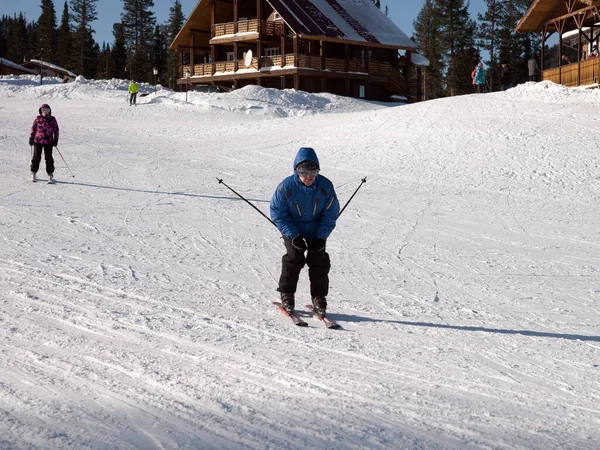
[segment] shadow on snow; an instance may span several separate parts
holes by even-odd
[[[166,191],[129,188],[102,185],[98,184],[67,181],[54,181],[55,184],[65,184],[88,187],[113,190],[154,194],[178,196],[201,198],[216,199],[229,200],[244,201],[239,198],[235,197],[219,196],[213,195],[197,194],[181,192]],[[249,201],[256,202],[269,203],[271,200],[253,199],[248,199]]]
[[[334,320],[342,322],[382,322],[410,326],[421,327],[456,330],[461,331],[482,332],[491,333],[513,335],[517,335],[563,339],[596,342],[600,342],[600,336],[593,336],[573,334],[567,334],[526,330],[516,330],[489,328],[477,326],[468,326],[441,324],[422,322],[417,322],[393,320],[381,320],[351,315],[339,314],[328,314]]]

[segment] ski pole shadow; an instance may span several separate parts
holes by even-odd
[[[577,334],[563,333],[544,332],[529,330],[518,330],[491,328],[476,326],[471,326],[453,325],[423,322],[419,322],[395,320],[385,320],[362,317],[353,315],[339,314],[328,314],[334,320],[342,322],[365,322],[388,323],[416,327],[421,327],[462,331],[475,332],[482,332],[495,334],[514,335],[519,335],[533,337],[539,337],[571,340],[575,341],[600,342],[600,336],[581,335]]]
[[[198,198],[229,200],[243,201],[236,197],[203,194],[199,194],[176,191],[149,190],[145,189],[129,188],[114,186],[103,185],[94,183],[88,183],[72,181],[59,181],[55,180],[53,184],[61,184],[78,186],[112,190],[143,193],[187,197]],[[255,199],[249,199],[250,201],[260,203],[269,203],[271,200]]]

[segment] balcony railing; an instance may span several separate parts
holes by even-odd
[[[214,36],[217,37],[226,35],[230,35],[234,34],[234,22],[228,22],[226,23],[219,23],[214,25]],[[258,19],[251,19],[249,20],[238,21],[238,33],[249,32],[258,32]]]
[[[286,67],[308,68],[316,70],[321,70],[322,58],[318,56],[314,56],[302,54],[285,54],[285,65],[282,66],[283,58],[281,55],[257,57],[253,57],[251,68],[258,69],[266,67]],[[214,67],[215,71],[213,73],[213,64],[209,63],[199,64],[195,64],[193,68],[189,65],[182,66],[182,78],[185,78],[185,74],[187,70],[191,71],[192,76],[212,76],[216,73],[229,72],[234,72],[237,70],[246,68],[244,59],[235,61],[221,61],[215,62]],[[400,72],[389,63],[370,62],[370,74],[387,77],[389,81],[394,83],[406,89],[407,85],[407,80]],[[325,58],[324,63],[324,69],[330,71],[341,72],[345,72],[346,60],[337,58]],[[348,72],[365,73],[365,64],[363,60],[348,60]]]
[[[542,79],[547,80],[570,87],[592,85],[600,82],[600,58],[594,58],[558,67],[552,69],[544,70],[542,74]]]
[[[284,35],[284,23],[280,21],[263,21],[261,30],[263,34],[274,36],[280,36]],[[234,22],[227,22],[225,23],[219,23],[214,25],[214,37],[217,37],[234,34]],[[238,33],[251,32],[258,32],[258,19],[251,19],[247,20],[238,21]]]

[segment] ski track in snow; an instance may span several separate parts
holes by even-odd
[[[4,180],[0,189],[0,449],[390,449],[596,449],[600,440],[600,239],[598,210],[600,169],[596,112],[600,91],[570,90],[549,84],[527,84],[503,93],[467,96],[394,107],[335,97],[251,87],[229,94],[184,94],[161,90],[130,108],[124,100],[127,82],[99,82],[38,85],[28,77],[0,77],[0,172]],[[332,331],[308,317],[309,329],[297,328],[272,306],[283,248],[277,229],[217,181],[220,177],[267,215],[275,186],[290,173],[294,154],[304,144],[316,148],[324,174],[333,181],[343,206],[366,175],[367,181],[342,215],[328,243],[332,264],[329,311],[344,330]],[[55,151],[57,184],[28,183],[28,131],[40,103],[49,102],[61,126],[61,150],[75,178]],[[296,304],[309,303],[307,274],[302,272]]]

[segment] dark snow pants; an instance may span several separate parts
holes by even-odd
[[[43,144],[35,143],[34,146],[33,155],[30,168],[32,172],[37,173],[40,164],[42,152],[43,151],[45,156],[46,170],[47,174],[53,174],[55,169],[54,165],[54,161],[52,153],[53,149],[53,144]]]
[[[331,266],[329,256],[325,249],[318,251],[314,249],[315,243],[312,239],[306,239],[308,248],[306,253],[293,247],[290,239],[283,237],[286,253],[282,258],[282,269],[279,284],[278,291],[284,293],[295,293],[296,291],[300,272],[306,263],[310,269],[308,271],[310,283],[311,297],[318,296],[328,296],[329,280],[328,275]]]
[[[130,105],[136,104],[136,101],[137,93],[130,93],[130,102],[129,100]]]

